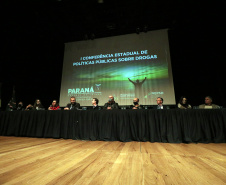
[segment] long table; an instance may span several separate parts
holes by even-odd
[[[205,110],[197,109],[188,110],[172,109],[170,110],[98,110],[50,111],[46,110],[40,111],[24,111],[0,112],[0,136],[10,136],[50,138],[57,138],[81,140],[92,140],[115,141],[120,141],[124,142],[133,141],[139,141],[179,143],[188,143],[192,142],[197,143],[226,143],[226,109]]]

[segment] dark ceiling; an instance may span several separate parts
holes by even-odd
[[[9,39],[21,37],[26,40],[37,39],[59,40],[65,42],[86,39],[86,33],[89,39],[92,33],[94,33],[96,37],[103,37],[121,34],[126,34],[135,32],[136,28],[140,26],[141,32],[146,25],[148,30],[152,30],[164,28],[196,29],[203,28],[205,25],[207,29],[211,29],[211,26],[220,26],[217,24],[222,22],[225,8],[225,1],[206,1],[205,3],[192,0],[188,1],[174,0],[176,1],[164,0],[91,0],[41,0],[13,1],[9,0],[2,4],[2,11],[3,15],[2,20],[3,30],[3,34],[7,35],[7,39]]]
[[[203,89],[198,96],[205,96],[203,91],[207,90],[205,81],[211,82],[214,88],[219,86],[214,81],[225,78],[223,73],[219,73],[219,67],[225,59],[225,43],[224,39],[225,31],[225,14],[226,0],[204,1],[190,0],[185,1],[179,0],[172,1],[168,0],[26,0],[8,0],[0,2],[1,24],[1,41],[3,48],[1,51],[1,82],[5,85],[4,89],[9,89],[13,84],[17,86],[17,93],[19,98],[28,101],[33,101],[37,96],[51,102],[52,98],[59,98],[59,93],[61,78],[64,48],[64,43],[68,42],[134,33],[139,27],[139,31],[150,31],[165,28],[169,28],[169,38],[176,96],[179,96],[186,93],[191,96],[193,92],[188,85],[190,81],[194,82],[195,88],[202,84]],[[9,97],[3,91],[2,96],[5,96],[5,102]],[[225,89],[218,89],[217,92],[223,94]],[[212,90],[207,92],[214,94]],[[186,85],[181,87],[184,82]]]

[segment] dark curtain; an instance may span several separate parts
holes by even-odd
[[[226,142],[226,109],[204,110],[199,109],[193,110],[187,110],[174,109],[170,110],[94,110],[56,111],[16,111],[8,112],[6,111],[0,112],[0,136],[22,136],[31,137],[54,138],[58,138],[82,140],[86,140],[121,141],[125,142],[130,141],[151,141],[149,142],[189,143],[193,142],[198,143],[222,143]]]

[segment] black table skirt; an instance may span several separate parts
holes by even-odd
[[[67,139],[90,140],[119,141],[125,142],[130,141],[148,141],[152,142],[187,143],[193,142],[198,143],[226,143],[226,109],[204,110],[199,109],[197,110],[187,110],[173,109],[171,110],[94,110],[56,111],[24,111],[0,112],[0,136],[16,136],[50,138],[62,138]]]

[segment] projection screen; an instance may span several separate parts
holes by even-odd
[[[152,105],[156,104],[156,98],[161,96],[164,100],[164,104],[172,105],[175,104],[175,98],[169,49],[168,36],[168,29],[162,29],[164,30],[150,31],[146,33],[124,35],[90,40],[65,43],[65,49],[63,67],[61,88],[60,97],[60,106],[64,106],[70,102],[70,97],[74,96],[81,106],[91,106],[92,98],[99,98],[99,105],[104,105],[108,100],[108,96],[110,95],[114,96],[116,102],[120,105],[131,105],[133,98],[138,97],[141,105]]]

